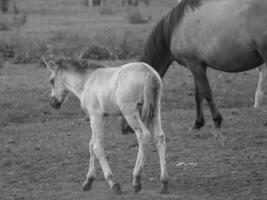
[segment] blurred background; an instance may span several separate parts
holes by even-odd
[[[91,192],[81,192],[81,186],[87,172],[89,159],[88,145],[91,134],[89,122],[85,121],[78,99],[72,95],[60,111],[53,110],[49,105],[51,87],[49,83],[50,72],[39,64],[41,55],[51,58],[60,56],[77,57],[83,52],[85,57],[112,66],[119,66],[126,63],[138,60],[147,37],[158,20],[176,4],[178,0],[108,0],[101,2],[97,0],[0,0],[0,154],[0,200],[109,200],[118,199],[163,200],[265,200],[267,195],[267,151],[266,147],[267,141],[266,133],[267,125],[267,98],[263,101],[264,106],[259,109],[253,109],[254,95],[258,79],[257,70],[240,73],[225,73],[209,69],[208,75],[217,104],[224,118],[222,132],[228,139],[224,147],[213,137],[214,130],[210,112],[205,105],[206,126],[198,132],[191,132],[195,117],[194,84],[192,74],[185,68],[173,64],[164,77],[164,88],[162,100],[162,124],[167,136],[167,147],[166,154],[170,179],[170,194],[165,196],[159,195],[159,164],[158,155],[154,144],[149,144],[142,180],[144,188],[140,194],[134,195],[131,185],[132,173],[137,154],[138,147],[135,135],[121,135],[119,120],[115,118],[107,118],[105,130],[105,151],[116,180],[120,182],[125,193],[119,196],[114,194],[106,185],[99,164],[97,168],[98,177]],[[193,167],[180,167],[179,163],[196,163]]]
[[[175,0],[103,0],[102,2],[99,0],[1,0],[0,25],[0,57],[16,63],[30,63],[38,61],[40,55],[54,55],[77,56],[83,51],[89,51],[90,56],[96,59],[128,59],[137,58],[141,53],[144,42],[154,23],[158,21],[177,1]]]

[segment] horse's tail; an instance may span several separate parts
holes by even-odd
[[[156,115],[159,111],[160,107],[161,96],[162,90],[162,82],[159,76],[158,76],[154,74],[148,76],[148,80],[145,86],[144,85],[143,96],[143,103],[141,113],[141,118],[142,120],[148,128],[152,126],[153,126],[153,122]]]

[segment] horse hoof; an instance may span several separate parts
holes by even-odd
[[[162,181],[160,194],[168,194],[169,193],[168,188],[168,181]]]
[[[94,177],[91,177],[85,181],[82,186],[82,190],[85,191],[91,190],[92,186],[92,184],[95,179]]]
[[[214,125],[216,129],[220,129],[221,128],[221,124],[222,124],[223,119],[219,114],[219,116],[214,118],[213,121],[214,119]]]
[[[142,187],[142,184],[138,184],[140,185],[133,186],[134,190],[134,193],[139,193],[137,192],[141,191]]]
[[[92,185],[86,182],[82,185],[82,191],[86,191],[91,190],[92,187],[90,186]]]
[[[204,119],[203,121],[196,121],[192,129],[194,130],[198,130],[202,128],[205,124],[205,123]]]
[[[115,183],[112,187],[113,190],[116,194],[120,194],[121,192],[121,187],[119,183]]]

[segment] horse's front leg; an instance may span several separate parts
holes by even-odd
[[[189,68],[193,74],[193,75],[195,79],[196,91],[197,114],[197,120],[203,118],[203,126],[204,124],[203,109],[201,105],[202,104],[201,97],[203,100],[203,96],[205,98],[208,104],[214,123],[215,128],[220,128],[221,126],[222,118],[213,98],[212,92],[206,74],[206,67],[202,65],[198,64],[194,64],[190,63]],[[197,99],[200,98],[200,100]],[[198,123],[198,121],[195,122]]]
[[[112,175],[112,172],[107,161],[105,154],[103,142],[104,134],[104,119],[103,115],[92,115],[94,116],[90,116],[90,120],[92,131],[94,135],[94,141],[93,150],[96,156],[100,163],[102,170],[104,174],[105,179],[110,187],[117,193],[119,193],[121,192],[121,188],[119,184],[120,183],[114,183]]]
[[[91,140],[89,144],[90,159],[89,168],[85,182],[83,184],[83,189],[84,191],[89,190],[90,190],[92,186],[91,186],[93,182],[94,181],[96,176],[95,165],[95,154],[93,149],[94,145],[94,140],[95,140],[94,138],[95,136],[93,132],[92,133]]]
[[[200,86],[197,80],[195,78],[194,84],[195,82],[195,94],[196,110],[196,118],[195,123],[193,127],[193,129],[199,129],[204,126],[205,123],[203,111],[203,100],[204,98],[202,93],[201,92]]]
[[[204,98],[205,98],[207,102],[213,119],[215,128],[221,128],[221,124],[223,119],[220,113],[214,100],[210,86],[206,74],[200,78],[200,82],[201,86],[202,89],[204,94]]]

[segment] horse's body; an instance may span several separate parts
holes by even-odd
[[[83,190],[89,190],[96,175],[94,163],[96,157],[99,161],[101,166],[106,180],[112,189],[119,193],[120,187],[119,183],[114,183],[111,170],[106,159],[103,144],[104,117],[109,116],[124,116],[127,121],[136,134],[139,146],[138,156],[133,174],[133,186],[136,192],[141,191],[141,183],[140,181],[142,168],[144,164],[144,151],[151,135],[152,134],[157,146],[159,152],[161,171],[162,192],[167,192],[168,177],[166,169],[165,152],[165,135],[161,126],[160,105],[162,90],[162,83],[160,78],[156,71],[151,67],[144,63],[131,63],[117,68],[97,67],[86,66],[82,68],[79,63],[68,60],[64,60],[56,63],[55,67],[51,67],[51,64],[46,63],[47,67],[52,71],[51,82],[53,86],[51,96],[51,107],[58,109],[65,100],[67,95],[66,91],[70,91],[76,95],[81,101],[81,107],[89,114],[92,133],[91,141],[89,145],[90,155],[90,164],[86,180],[83,186]]]
[[[204,97],[207,101],[215,123],[215,127],[219,128],[221,124],[222,118],[213,99],[212,94],[206,74],[207,67],[227,72],[241,72],[255,68],[267,61],[267,0],[180,0],[176,6],[165,15],[154,28],[146,43],[141,59],[141,61],[149,64],[163,77],[170,65],[172,61],[176,61],[186,67],[192,72],[195,82],[195,97],[197,108],[197,116],[194,128],[200,128],[204,125],[203,104]]]
[[[267,39],[267,16],[266,12],[267,6],[267,1],[263,0],[236,0],[234,1],[230,0],[208,1],[202,0],[198,8],[194,9],[195,10],[188,9],[179,26],[174,29],[171,39],[171,52],[179,59],[187,61],[189,56],[204,63],[208,66],[215,69],[228,72],[238,72],[252,69],[263,63],[263,59],[260,53],[266,53]]]

